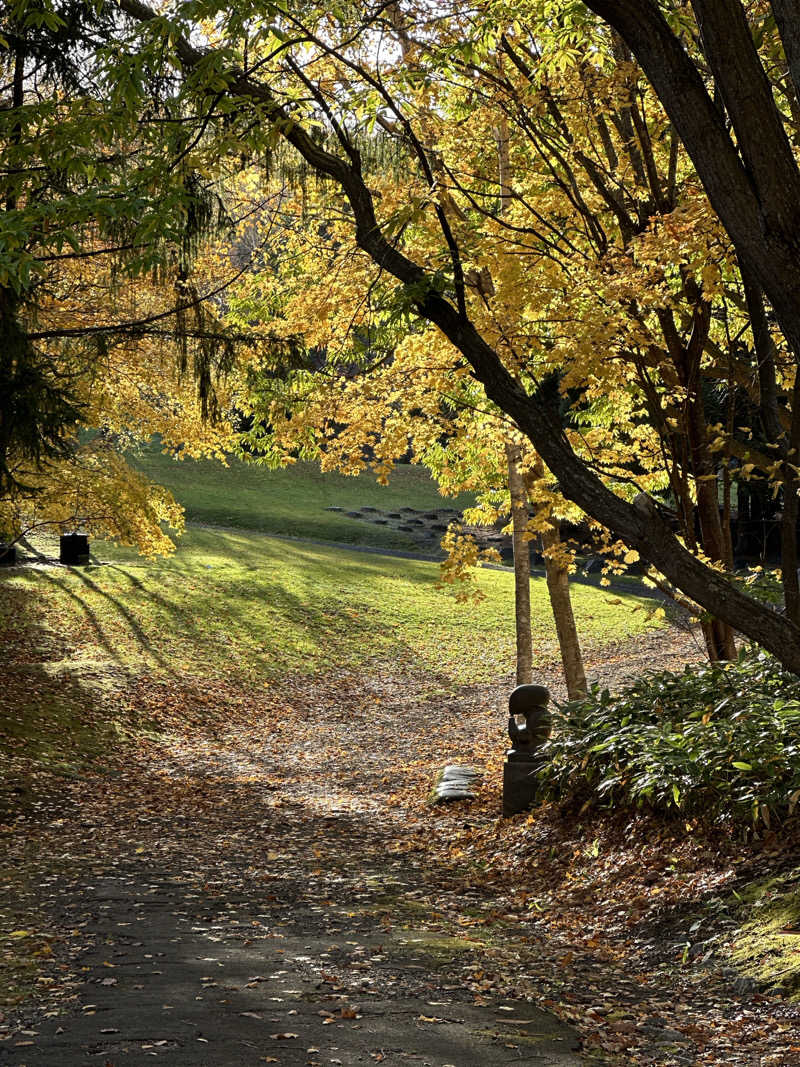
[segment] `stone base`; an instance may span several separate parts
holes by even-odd
[[[526,761],[505,762],[503,770],[503,798],[502,813],[503,817],[509,817],[527,810],[535,803],[536,785],[536,775],[537,763],[533,761]]]

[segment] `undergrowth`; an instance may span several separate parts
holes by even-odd
[[[770,655],[754,649],[745,649],[734,663],[687,667],[680,673],[662,671],[649,673],[615,694],[595,686],[586,697],[555,709],[553,735],[544,753],[548,759],[538,778],[541,799],[568,798],[585,806],[624,805],[648,808],[658,812],[703,815],[724,820],[768,825],[793,813],[800,798],[800,678],[784,670]]]

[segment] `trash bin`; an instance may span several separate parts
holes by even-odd
[[[88,536],[80,534],[69,534],[60,536],[60,550],[59,561],[63,564],[72,566],[90,563]]]
[[[17,550],[16,545],[0,542],[0,566],[14,566],[17,562]]]

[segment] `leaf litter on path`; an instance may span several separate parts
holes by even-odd
[[[213,965],[215,944],[248,950],[266,939],[278,954],[288,945],[287,972],[333,998],[325,1026],[360,1025],[361,998],[425,998],[418,1023],[436,1028],[447,1024],[445,1005],[465,999],[478,1006],[503,1001],[494,1032],[510,1047],[536,1007],[554,1013],[580,1030],[586,1050],[609,1062],[662,1065],[715,1064],[750,1067],[757,1056],[776,1065],[800,1063],[797,1006],[755,989],[736,995],[713,929],[707,953],[686,955],[682,936],[703,901],[724,891],[756,856],[724,834],[629,817],[581,817],[550,807],[506,821],[498,820],[505,724],[501,704],[512,684],[451,689],[430,676],[408,676],[383,663],[371,674],[286,679],[280,690],[253,691],[187,677],[154,683],[143,677],[129,679],[124,698],[161,729],[110,761],[106,772],[67,782],[5,826],[4,846],[31,884],[29,915],[48,922],[51,951],[37,960],[37,995],[0,1022],[0,1050],[31,1040],[24,1020],[44,1017],[86,996],[81,961],[93,946],[85,913],[63,903],[71,885],[74,902],[90,898],[104,878],[132,894],[131,917],[121,921],[113,937],[123,936],[167,891],[158,877],[169,871],[211,952],[197,983],[197,997],[272,987],[280,970],[261,976],[250,967],[226,993],[224,967]],[[686,659],[696,651],[690,634],[645,634],[593,665],[611,683],[636,670]],[[445,762],[465,762],[484,771],[476,801],[446,809],[427,804],[432,776]],[[237,1014],[249,1026],[262,1014],[265,1038],[292,1045],[299,1033],[283,1013],[277,993],[270,1017],[263,1005]],[[299,923],[312,924],[325,941],[324,956],[305,958],[295,943]],[[164,969],[156,958],[145,962],[137,986],[145,992]],[[558,672],[547,665],[541,680],[559,692]],[[40,936],[42,931],[27,921],[12,932]],[[110,975],[92,987],[118,995]]]

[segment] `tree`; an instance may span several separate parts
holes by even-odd
[[[325,202],[308,189],[294,197],[279,174],[266,188],[280,188],[278,218],[262,197],[259,217],[236,206],[235,214],[246,217],[246,234],[260,243],[262,232],[273,235],[269,272],[252,271],[228,292],[229,313],[235,329],[246,321],[270,318],[272,330],[306,347],[307,357],[277,371],[273,362],[252,371],[249,403],[243,401],[251,428],[246,446],[266,462],[290,462],[299,446],[307,458],[321,461],[324,468],[351,472],[372,465],[382,479],[388,477],[394,463],[410,456],[430,469],[444,494],[475,493],[479,505],[468,512],[468,523],[487,526],[510,518],[514,557],[517,684],[531,683],[534,673],[530,599],[530,542],[542,546],[548,587],[570,698],[587,692],[577,630],[571,606],[568,577],[575,561],[560,540],[558,515],[570,510],[551,486],[543,468],[500,412],[491,409],[459,363],[457,354],[434,331],[414,329],[395,319],[391,300],[381,290],[372,265],[365,257],[349,255],[346,228],[324,223]],[[479,595],[470,583],[475,565],[486,557],[463,531],[451,527],[443,541],[449,556],[442,569],[444,581],[459,584],[461,599]],[[235,202],[253,203],[263,177],[249,172],[228,192]],[[404,179],[388,170],[382,180],[382,201],[405,202]]]
[[[516,673],[517,685],[533,683],[533,657],[531,623],[530,582],[531,572],[530,544],[527,536],[528,518],[528,498],[522,468],[522,450],[519,444],[511,440],[505,440],[505,451],[507,467],[508,490],[510,501],[515,591]]]
[[[200,292],[190,272],[203,240],[223,222],[213,190],[193,169],[180,167],[185,139],[170,147],[154,135],[165,115],[128,106],[141,89],[160,77],[154,68],[133,67],[117,52],[111,81],[103,50],[119,26],[114,9],[80,0],[60,0],[55,4],[17,3],[6,6],[0,22],[0,66],[6,87],[0,114],[4,167],[0,175],[0,195],[4,208],[0,254],[0,540],[10,541],[47,526],[64,531],[82,527],[94,535],[112,536],[149,554],[173,548],[162,526],[181,527],[181,511],[168,492],[151,485],[124,460],[122,451],[158,432],[164,448],[182,456],[219,455],[232,443],[230,428],[216,417],[230,402],[233,380],[221,381],[231,368],[234,341],[223,333],[212,305],[220,280]]]
[[[194,375],[183,371],[175,354],[172,331],[166,336],[117,336],[113,328],[128,305],[130,315],[171,315],[169,296],[145,279],[126,285],[103,274],[96,261],[73,260],[58,266],[59,300],[39,292],[35,329],[28,334],[33,347],[42,333],[60,338],[47,344],[48,364],[56,380],[68,377],[78,410],[71,423],[60,428],[62,451],[43,462],[14,447],[5,452],[14,484],[0,497],[0,527],[9,541],[46,528],[67,532],[81,528],[94,537],[110,537],[150,555],[170,552],[174,546],[164,528],[182,529],[182,510],[167,491],[151,484],[123,455],[157,433],[163,449],[178,457],[223,456],[235,443],[229,420],[205,418]],[[85,324],[90,321],[99,331],[109,318],[109,302],[114,304],[107,344],[84,344]],[[235,377],[216,382],[215,402],[229,408]],[[32,412],[31,426],[41,425],[41,413]],[[76,336],[63,339],[73,329]]]
[[[347,232],[325,220],[325,197],[305,188],[301,197],[292,197],[280,172],[266,184],[280,210],[270,212],[265,199],[257,217],[237,206],[234,213],[246,218],[246,235],[272,234],[269,274],[255,270],[228,293],[231,316],[236,328],[253,319],[271,318],[272,327],[318,351],[318,356],[276,374],[273,364],[254,376],[249,419],[255,427],[247,442],[261,457],[289,456],[301,442],[307,443],[307,458],[320,458],[325,466],[350,471],[366,466],[368,456],[382,475],[407,454],[430,467],[445,493],[458,493],[466,488],[477,493],[482,504],[473,513],[474,521],[491,524],[511,514],[515,587],[516,674],[518,685],[532,682],[534,669],[531,627],[529,502],[546,511],[534,536],[543,546],[547,580],[569,695],[574,698],[587,690],[580,645],[570,601],[568,577],[574,561],[561,543],[552,502],[535,490],[547,480],[540,468],[535,479],[518,436],[496,413],[475,410],[480,398],[459,374],[453,351],[428,331],[424,345],[408,344],[407,326],[391,321],[391,299],[380,292],[371,263],[347,252]],[[455,530],[444,540],[451,554],[443,570],[446,578],[467,580],[480,554]],[[403,206],[406,195],[406,178],[393,172],[391,158],[381,181],[381,198]],[[250,172],[228,194],[252,205],[264,177]],[[374,406],[375,394],[387,397],[387,409]],[[498,463],[498,448],[504,439],[505,465]],[[406,38],[405,57],[409,59],[410,40]]]
[[[384,278],[397,279],[405,306],[434,327],[451,343],[492,400],[528,438],[566,496],[647,559],[674,584],[712,614],[759,641],[795,670],[800,670],[800,635],[787,582],[788,618],[781,618],[736,587],[718,568],[692,554],[673,533],[646,492],[631,500],[640,474],[634,469],[597,472],[590,457],[579,454],[575,438],[538,395],[533,381],[517,375],[512,355],[485,323],[478,291],[469,285],[471,216],[454,226],[444,204],[456,194],[444,181],[436,146],[426,143],[424,124],[414,122],[415,100],[431,86],[381,41],[395,42],[397,19],[420,20],[423,13],[413,5],[330,11],[309,4],[296,11],[262,5],[225,11],[208,4],[203,25],[193,21],[188,9],[169,19],[136,0],[119,0],[114,8],[130,18],[130,31],[120,21],[108,68],[118,69],[122,56],[138,70],[153,70],[167,56],[172,57],[167,84],[171,110],[160,136],[169,135],[189,115],[194,147],[209,167],[235,152],[264,153],[279,140],[295,149],[307,170],[329,186],[332,218],[342,211],[359,248],[369,256]],[[416,197],[398,213],[376,200],[369,160],[370,126],[381,116],[393,126],[398,156],[417,167]],[[791,317],[789,235],[795,177],[778,207],[778,253],[770,261],[749,251],[742,261],[772,303],[792,345],[800,333]],[[454,74],[467,92],[471,71],[468,13],[438,11],[418,35],[432,67],[445,81]],[[731,140],[717,172],[734,181],[729,194],[745,209],[735,231],[712,199],[738,248],[759,216],[738,160],[731,170]],[[695,69],[688,96],[703,91],[698,114],[718,142],[723,125]],[[526,40],[547,37],[550,6],[524,8]],[[130,106],[144,112],[147,97],[163,102],[164,86],[149,84],[128,91]],[[483,45],[494,50],[503,35],[489,22],[482,21]],[[637,4],[608,5],[631,16]],[[755,163],[765,188],[770,184],[764,164]],[[786,152],[771,176],[780,184]],[[797,505],[792,482],[784,511]],[[482,181],[477,196],[497,195],[493,192]],[[603,56],[609,54],[607,43],[599,39]],[[410,225],[422,216],[426,226]],[[648,17],[658,9],[648,3]]]
[[[693,23],[686,13],[670,22],[654,0],[588,0],[587,6],[608,22],[628,45],[652,83],[694,163],[710,201],[736,247],[748,285],[748,300],[756,331],[763,317],[762,294],[768,300],[795,359],[800,355],[800,259],[796,239],[800,213],[800,172],[796,158],[798,108],[800,104],[800,10],[792,0],[772,0],[769,9],[748,9],[738,0],[692,0]],[[798,488],[796,462],[800,440],[800,376],[796,375],[789,426],[778,425],[772,362],[768,351],[763,352],[760,379],[760,399],[775,439],[770,442],[779,458],[784,491],[783,576],[787,617],[796,623],[800,618],[800,592],[797,569]],[[778,69],[772,79],[767,69]]]
[[[732,355],[724,286],[736,283],[703,195],[698,196],[674,134],[659,109],[646,96],[630,59],[612,41],[604,62],[535,52],[535,39],[503,36],[499,54],[483,56],[481,69],[488,88],[483,101],[500,114],[506,131],[513,120],[515,145],[505,133],[506,157],[516,159],[517,182],[502,197],[515,205],[514,220],[525,241],[505,233],[497,242],[506,254],[530,255],[535,241],[549,268],[532,281],[534,286],[558,294],[548,302],[539,300],[537,342],[561,366],[564,384],[581,393],[580,423],[597,439],[604,409],[614,411],[613,433],[605,435],[619,467],[635,470],[642,487],[670,488],[683,540],[718,564],[732,568],[732,553],[718,508],[716,477],[719,467],[707,411],[709,376],[728,375]],[[734,652],[732,628],[718,619],[705,618],[703,627],[710,659],[731,658]],[[586,31],[583,50],[598,54],[596,34]],[[536,234],[536,224],[550,228],[547,240]],[[732,433],[722,435],[729,451]],[[722,462],[723,477],[730,474],[728,463]],[[554,186],[546,197],[537,190]],[[519,202],[536,205],[524,212]],[[640,432],[646,423],[650,441]]]

